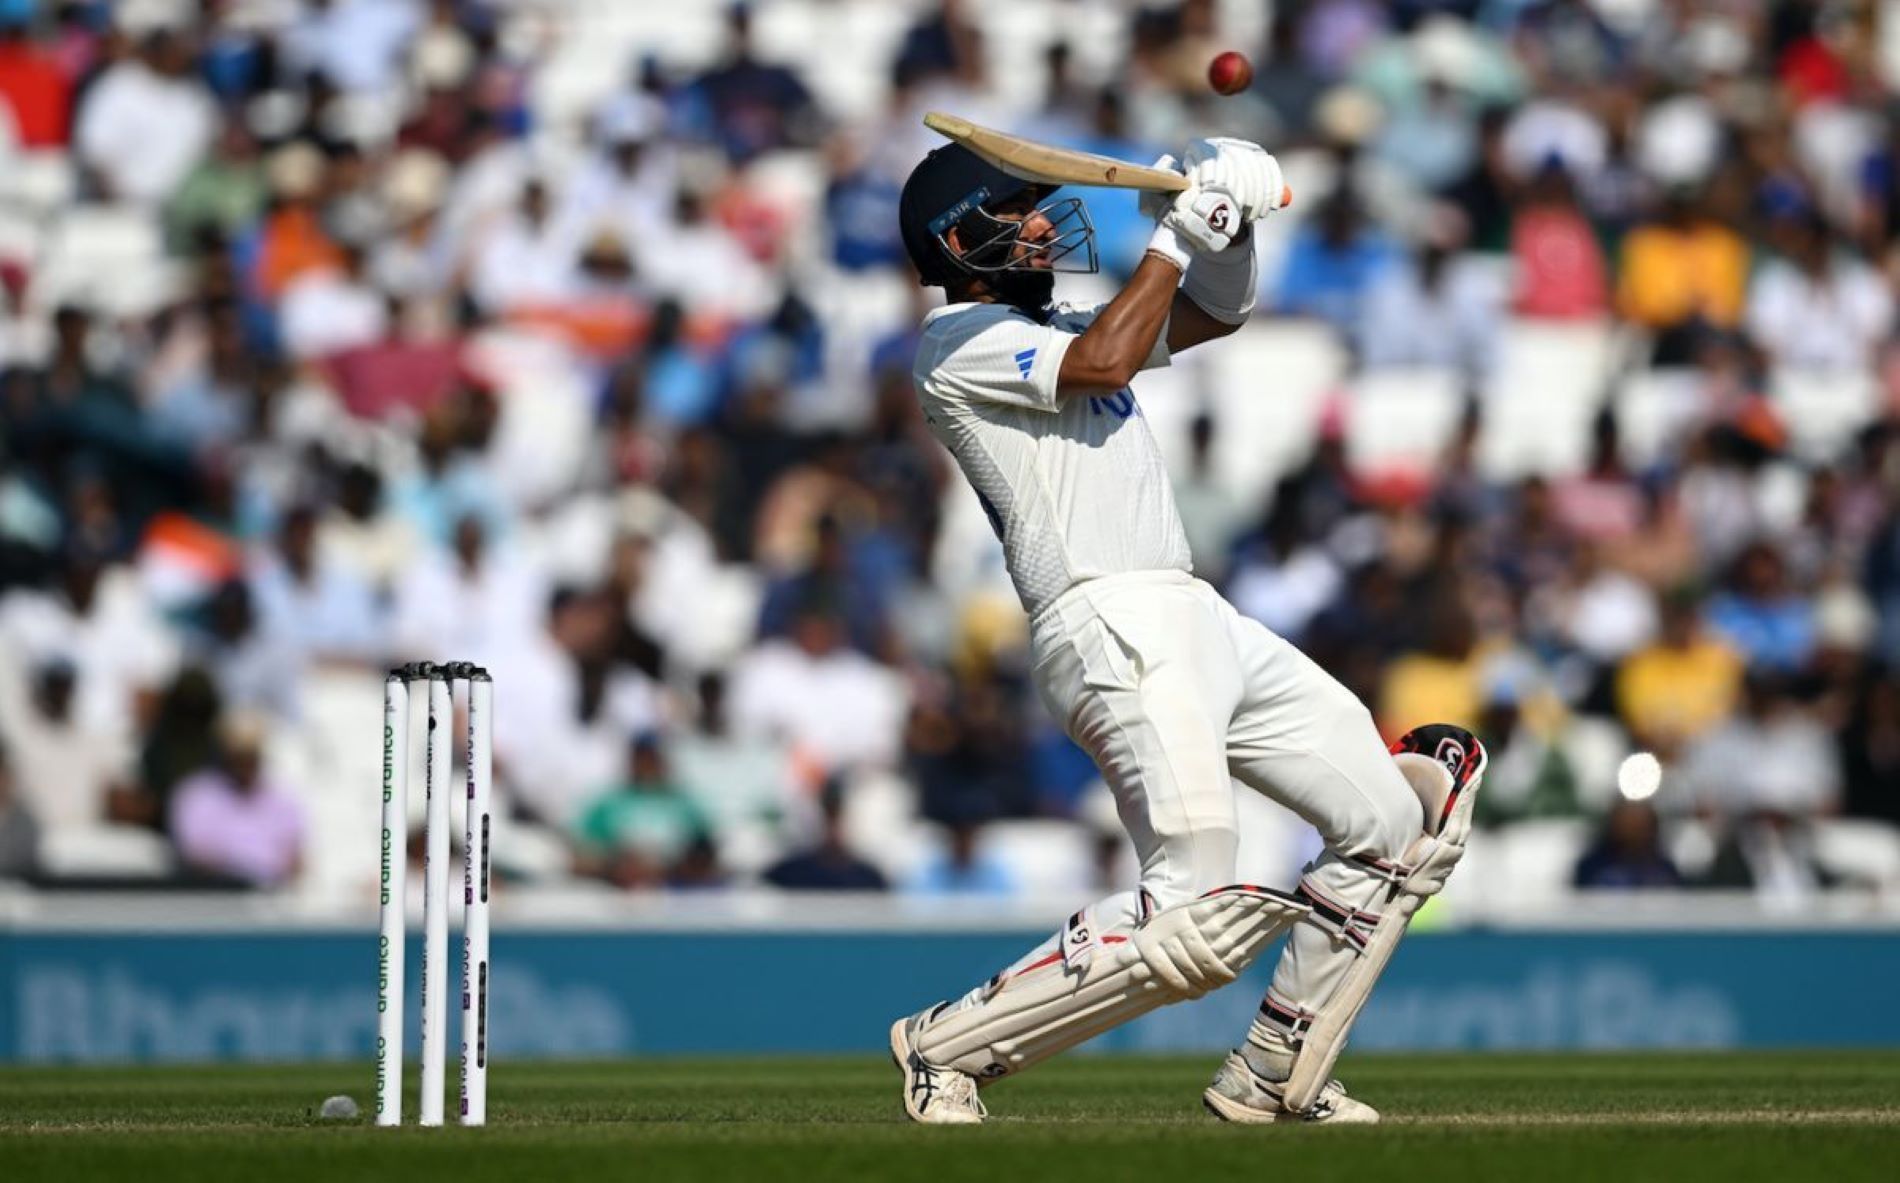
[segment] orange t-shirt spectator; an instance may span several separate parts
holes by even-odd
[[[342,252],[324,229],[318,210],[318,198],[324,190],[328,164],[319,150],[306,142],[297,142],[278,149],[267,161],[266,174],[274,202],[262,225],[255,281],[259,294],[274,303],[293,281],[306,273],[322,269],[340,269],[344,263]]]
[[[268,216],[264,226],[258,278],[259,288],[263,295],[274,301],[300,276],[319,269],[340,267],[341,253],[324,231],[314,208],[296,203],[279,209]]]

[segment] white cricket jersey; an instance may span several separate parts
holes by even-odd
[[[1057,380],[1065,351],[1101,310],[1059,305],[1047,325],[1006,304],[963,303],[934,310],[925,320],[913,374],[927,422],[962,467],[1004,545],[1005,561],[1022,602],[1032,617],[1074,584],[1107,575],[1161,569],[1191,570],[1190,553],[1161,452],[1131,391],[1057,399]],[[1143,369],[1168,364],[1165,330]]]

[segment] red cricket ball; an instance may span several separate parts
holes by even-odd
[[[1209,64],[1208,79],[1213,90],[1222,95],[1232,95],[1244,90],[1250,85],[1253,75],[1251,64],[1245,55],[1236,51],[1226,51],[1215,56]]]

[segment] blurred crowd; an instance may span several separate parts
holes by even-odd
[[[475,660],[495,671],[497,782],[514,820],[560,842],[552,873],[683,889],[736,884],[1008,894],[1022,877],[984,838],[1008,819],[1071,819],[1107,877],[1118,852],[1093,768],[1044,714],[1027,680],[1024,624],[980,515],[918,418],[908,368],[925,294],[906,269],[894,214],[902,176],[932,143],[918,116],[933,107],[1118,156],[1147,159],[1209,129],[1251,137],[1282,155],[1300,188],[1294,215],[1263,230],[1262,316],[1328,335],[1353,374],[1429,369],[1472,393],[1442,455],[1401,475],[1357,465],[1332,417],[1261,498],[1209,460],[1224,424],[1211,394],[1168,440],[1199,572],[1350,685],[1391,734],[1433,719],[1472,725],[1493,749],[1485,824],[1571,823],[1563,873],[1580,887],[1749,886],[1794,898],[1867,870],[1828,859],[1815,833],[1844,819],[1900,824],[1900,343],[1893,298],[1900,271],[1900,64],[1875,4],[1851,0],[1048,3],[1009,27],[1004,5],[843,0],[605,5],[535,0],[0,0],[0,878],[150,881],[127,835],[157,836],[167,881],[278,886],[311,874],[319,812],[371,808],[371,782],[338,753],[365,744],[383,668],[405,659]],[[1686,394],[1654,454],[1634,460],[1608,388],[1571,470],[1503,473],[1483,460],[1488,406],[1540,390],[1493,391],[1515,325],[1600,327],[1626,375],[1672,374]],[[1868,397],[1818,454],[1775,384],[1785,375]],[[1130,194],[1088,193],[1109,279],[1132,268],[1146,236]],[[895,857],[850,818],[871,791],[938,836]],[[1609,770],[1636,748],[1664,760],[1664,789],[1651,800],[1618,799]],[[1237,44],[1257,66],[1248,94],[1215,100],[1204,64]],[[1271,358],[1226,398],[1275,399]]]

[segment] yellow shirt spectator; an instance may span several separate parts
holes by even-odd
[[[1388,665],[1379,686],[1375,719],[1382,733],[1390,740],[1425,722],[1445,722],[1479,731],[1488,707],[1501,700],[1501,676],[1517,666],[1517,655],[1508,641],[1494,639],[1479,644],[1464,658],[1424,651],[1402,654]],[[1524,727],[1533,734],[1549,737],[1560,733],[1567,716],[1563,703],[1540,678],[1511,678],[1510,694]]]
[[[1484,703],[1483,686],[1483,663],[1475,653],[1463,660],[1425,652],[1414,652],[1398,657],[1389,665],[1381,682],[1377,718],[1381,730],[1389,739],[1425,722],[1442,722],[1475,729],[1479,724]]]
[[[1681,224],[1655,223],[1632,230],[1622,246],[1617,302],[1621,314],[1631,322],[1658,329],[1678,325],[1698,315],[1720,328],[1738,325],[1744,306],[1749,264],[1749,249],[1740,237],[1714,221],[1694,221]]]
[[[1694,738],[1728,716],[1736,705],[1745,670],[1741,657],[1721,641],[1700,635],[1686,638],[1676,645],[1663,640],[1629,656],[1618,671],[1615,688],[1618,711],[1640,741],[1677,743]]]

